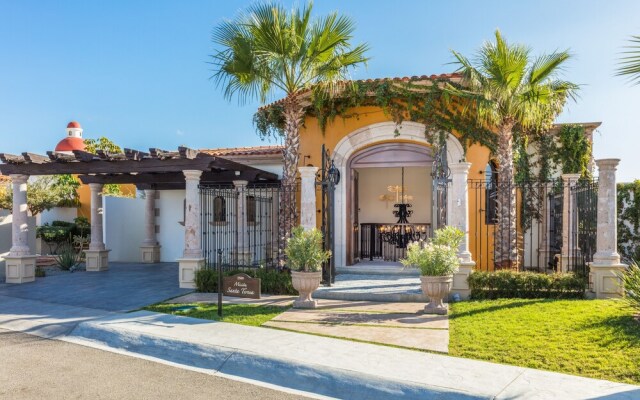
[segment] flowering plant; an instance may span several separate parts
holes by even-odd
[[[457,272],[459,265],[459,260],[457,254],[457,250],[464,237],[464,233],[458,229],[451,226],[436,230],[434,239],[429,242],[420,241],[409,244],[407,248],[406,258],[400,260],[405,267],[420,268],[422,276],[447,276]]]

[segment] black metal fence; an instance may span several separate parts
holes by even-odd
[[[367,260],[371,261],[375,260],[396,262],[406,256],[406,247],[399,247],[391,243],[385,242],[381,233],[381,228],[387,226],[393,226],[393,224],[369,223],[360,223],[359,235],[360,241],[359,245],[360,260]],[[427,223],[423,224],[411,224],[412,229],[425,232],[424,237],[432,237],[431,225]]]
[[[570,182],[559,180],[545,182],[527,182],[510,185],[494,181],[476,180],[469,180],[469,203],[471,226],[475,226],[475,230],[470,231],[470,247],[479,270],[489,270],[505,268],[536,272],[569,271],[586,275],[595,250],[597,221],[597,181],[583,180]],[[498,191],[508,191],[514,201],[504,205],[499,204]],[[501,247],[516,248],[517,252],[501,254]],[[509,246],[500,246],[500,243],[509,243]]]
[[[296,202],[299,197],[299,184],[288,190],[278,184],[260,185],[250,184],[243,189],[228,185],[200,185],[202,225],[202,245],[206,264],[211,267],[217,263],[217,251],[222,250],[222,267],[227,270],[239,268],[255,268],[259,267],[274,268],[281,264],[282,256],[279,252],[281,241],[286,239],[279,236],[280,201]],[[294,218],[293,225],[297,224],[298,215],[291,215],[284,218]],[[243,195],[244,201],[240,202]]]

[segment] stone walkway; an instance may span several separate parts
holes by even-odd
[[[423,294],[420,285],[419,276],[393,275],[385,275],[339,274],[336,278],[334,284],[330,287],[320,286],[313,296],[319,299],[326,299],[352,301],[404,302],[426,302],[427,298]]]
[[[449,325],[447,316],[439,316],[423,314],[424,303],[388,303],[366,302],[351,302],[331,300],[319,300],[319,308],[311,310],[290,309],[264,324],[264,326],[294,331],[396,346],[447,353],[449,338]]]

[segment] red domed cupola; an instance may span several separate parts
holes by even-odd
[[[70,155],[74,150],[78,150],[85,151],[85,146],[84,141],[82,137],[83,130],[80,124],[76,121],[70,121],[67,126],[67,137],[63,139],[59,142],[55,148],[55,152],[69,153]]]

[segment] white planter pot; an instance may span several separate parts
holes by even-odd
[[[292,285],[299,293],[299,298],[294,301],[293,306],[295,308],[317,308],[317,301],[312,298],[312,293],[319,287],[322,277],[322,272],[307,272],[291,271],[292,281]]]
[[[452,285],[453,279],[453,275],[447,276],[420,276],[422,291],[429,298],[430,302],[424,307],[424,312],[428,314],[433,314],[446,315],[448,312],[448,306],[442,301],[448,298]]]

